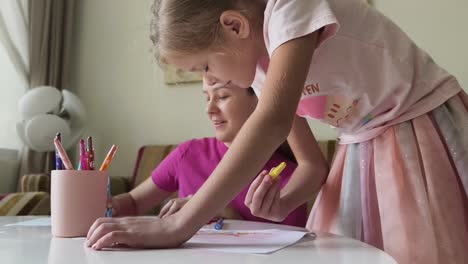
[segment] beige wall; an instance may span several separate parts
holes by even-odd
[[[189,138],[207,136],[211,134],[211,129],[203,111],[204,107],[200,84],[169,87],[163,84],[161,73],[152,56],[149,38],[149,28],[150,0],[141,1],[113,0],[77,0],[77,22],[75,43],[76,53],[74,57],[76,61],[73,71],[72,89],[81,97],[89,113],[87,135],[94,135],[97,151],[97,161],[101,161],[111,144],[118,144],[119,148],[110,170],[112,175],[131,175],[138,148],[145,144],[156,144],[177,143]]]
[[[150,42],[148,38],[150,0],[129,1],[125,0],[77,0],[77,18],[74,59],[72,87],[83,100],[89,111],[88,133],[95,137],[98,161],[101,161],[111,144],[118,144],[120,148],[110,170],[112,175],[131,175],[138,147],[145,144],[165,143],[177,143],[190,138],[208,136],[212,135],[212,130],[204,112],[204,102],[200,84],[185,85],[177,87],[163,85],[161,72],[152,58]],[[468,47],[468,35],[461,37],[462,28],[455,21],[468,23],[468,19],[462,16],[468,4],[465,0],[435,1],[412,0],[410,4],[401,0],[386,1],[374,1],[388,15],[395,18],[421,46],[433,53],[436,60],[459,77],[463,84],[468,87],[468,77],[466,70],[467,52],[461,47]],[[333,138],[335,134],[330,128],[311,122],[318,138]],[[457,3],[465,9],[458,7],[444,7],[441,2]],[[444,18],[442,25],[433,18],[435,14],[442,14]],[[419,11],[425,5],[424,12]],[[413,14],[418,14],[417,19]]]
[[[468,0],[402,0],[373,0],[376,7],[400,26],[418,45],[429,53],[437,63],[456,76],[464,89],[468,92],[468,15]]]

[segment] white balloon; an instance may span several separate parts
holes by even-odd
[[[31,148],[35,150],[40,152],[49,151],[54,151],[54,146],[53,141],[56,133],[60,132],[65,143],[70,138],[71,132],[69,125],[65,120],[59,117],[54,115],[45,114],[43,115],[38,115],[27,121],[24,127],[24,131],[25,137],[29,143]]]
[[[69,124],[71,130],[70,141],[63,143],[64,147],[67,148],[72,147],[72,145],[77,143],[82,135],[84,131],[85,122],[86,118],[86,113],[84,105],[82,104],[80,100],[76,95],[72,93],[67,90],[63,90],[63,106],[62,108],[66,110],[70,116],[70,120]]]
[[[40,86],[30,90],[20,99],[18,104],[19,110],[23,117],[23,121],[17,123],[17,131],[18,135],[25,145],[34,150],[41,152],[54,150],[53,139],[59,131],[62,135],[62,144],[66,150],[76,144],[83,133],[86,120],[86,113],[85,108],[78,97],[74,94],[66,90],[60,91],[54,87],[48,86]],[[68,115],[61,115],[60,112],[66,112]]]
[[[49,86],[42,86],[30,90],[23,96],[20,99],[18,104],[19,110],[24,120],[29,119],[39,114],[53,113],[57,113],[60,108],[60,103],[62,99],[62,96],[59,90],[53,87]]]

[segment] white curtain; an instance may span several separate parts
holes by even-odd
[[[23,92],[27,89],[29,81],[29,51],[28,42],[29,44],[28,35],[29,21],[28,14],[28,0],[2,0],[0,3],[0,46],[6,53],[10,61],[9,61],[17,73],[24,88]]]
[[[20,118],[17,106],[18,99],[22,96],[29,87],[29,43],[28,0],[0,0],[0,126],[2,129],[0,131],[0,193],[6,193],[15,191],[17,183],[17,177],[20,160],[18,154],[23,145],[19,139],[16,132],[16,123]]]
[[[0,0],[0,128],[0,148],[21,149],[23,145],[16,133],[16,123],[21,118],[17,108],[18,99],[22,96],[29,87],[29,33],[28,0]]]

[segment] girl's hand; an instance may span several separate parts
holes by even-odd
[[[281,206],[280,192],[280,188],[279,184],[281,175],[274,180],[270,178],[268,171],[265,170],[260,173],[250,186],[245,199],[245,204],[250,210],[253,215],[259,217],[273,221],[280,222],[284,220],[288,213],[283,212],[284,207]]]
[[[176,215],[172,215],[163,219],[156,217],[136,217],[114,218],[98,218],[91,227],[87,235],[86,245],[92,249],[99,250],[104,248],[119,247],[150,248],[162,248],[175,247],[179,246],[193,235],[186,229],[180,228],[184,225],[179,224]]]
[[[193,196],[191,195],[188,196],[184,198],[174,198],[168,201],[163,207],[160,211],[159,216],[159,217],[164,218],[175,213],[181,209],[190,199]]]

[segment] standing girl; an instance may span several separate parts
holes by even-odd
[[[308,199],[322,182],[325,168],[317,146],[304,118],[315,118],[335,127],[340,133],[340,145],[328,177],[321,191],[308,222],[308,228],[341,234],[360,239],[386,251],[400,263],[463,263],[468,257],[466,246],[468,242],[468,98],[454,77],[438,66],[429,55],[415,45],[402,30],[380,13],[360,0],[156,0],[154,7],[153,40],[161,59],[186,70],[202,71],[208,83],[234,84],[241,87],[253,86],[259,97],[258,107],[244,125],[226,155],[200,191],[174,217],[155,221],[140,220],[135,218],[112,220],[100,219],[90,228],[88,244],[98,249],[116,242],[133,246],[154,247],[177,246],[188,238],[251,180],[248,175],[253,175],[287,136],[299,164],[288,184],[279,192],[272,188],[272,180],[268,177],[260,177],[253,182],[245,201],[254,215],[278,221],[294,208]]]

